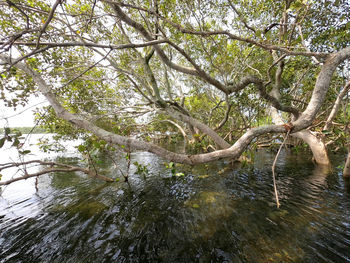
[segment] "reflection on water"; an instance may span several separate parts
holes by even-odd
[[[280,156],[276,171],[278,176],[277,182],[281,200],[281,210],[275,207],[270,166],[275,155],[262,152],[257,154],[254,165],[234,169],[227,161],[192,167],[178,166],[177,170],[185,172],[186,176],[173,178],[165,168],[162,160],[148,153],[137,153],[132,155],[132,162],[137,161],[148,166],[150,173],[146,178],[133,173],[136,167],[132,167],[129,183],[120,182],[109,184],[94,180],[78,173],[44,176],[39,179],[39,191],[35,192],[31,183],[25,191],[9,193],[0,197],[0,262],[186,262],[350,262],[350,202],[349,183],[341,177],[341,171],[336,169],[331,171],[313,165],[306,155],[292,155],[285,152]],[[115,177],[115,170],[108,168],[109,176]],[[335,167],[340,164],[341,158],[334,158]]]

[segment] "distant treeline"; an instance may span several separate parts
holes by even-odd
[[[10,127],[11,131],[11,133],[15,130],[19,131],[23,134],[29,134],[27,133],[38,134],[47,133],[47,132],[44,128],[36,127]],[[0,128],[0,135],[4,133],[4,128]]]

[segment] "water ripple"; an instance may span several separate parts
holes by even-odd
[[[32,191],[17,193],[12,192],[0,198],[0,262],[36,262],[218,262],[350,262],[350,204],[346,187],[338,171],[323,171],[302,160],[298,161],[286,154],[286,159],[278,164],[278,186],[282,205],[280,209],[276,209],[274,199],[270,166],[257,162],[255,166],[244,167],[239,169],[231,167],[228,162],[219,162],[209,166],[200,166],[192,168],[184,168],[185,177],[168,177],[158,158],[152,159],[152,155],[139,154],[134,156],[139,162],[156,163],[149,167],[153,174],[145,178],[137,175],[132,175],[129,184],[124,183],[106,184],[75,174],[51,176],[39,181],[39,192]],[[271,156],[264,155],[260,160],[274,160]]]

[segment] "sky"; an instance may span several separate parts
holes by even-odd
[[[3,128],[4,126],[15,127],[33,127],[35,122],[34,121],[34,116],[33,112],[37,107],[41,107],[47,104],[46,100],[42,97],[35,97],[33,96],[29,99],[29,103],[24,107],[18,106],[15,112],[12,107],[6,107],[0,99],[0,128]]]

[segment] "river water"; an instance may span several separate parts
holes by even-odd
[[[184,176],[173,177],[162,160],[151,154],[142,152],[131,154],[131,160],[148,166],[149,174],[145,176],[136,174],[136,167],[131,165],[129,182],[104,183],[79,173],[53,174],[40,177],[37,191],[34,183],[35,179],[15,183],[1,189],[0,204],[0,262],[75,262],[303,262],[350,262],[350,184],[342,178],[339,165],[343,164],[344,155],[332,156],[334,167],[331,171],[313,166],[308,153],[293,154],[285,151],[281,153],[276,169],[281,206],[278,210],[274,201],[271,172],[271,165],[275,154],[261,151],[256,154],[254,163],[244,167],[234,166],[225,161],[192,167],[176,166],[176,172],[183,172]],[[73,150],[63,154],[47,156],[36,152],[37,158],[49,157],[76,163],[80,163]],[[120,177],[119,171],[107,162],[100,167],[109,177]],[[119,157],[120,168],[125,170],[125,160]],[[1,159],[5,159],[3,150]]]

